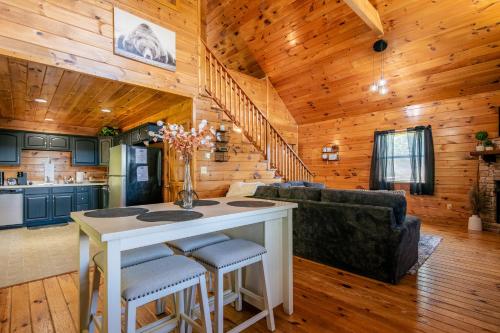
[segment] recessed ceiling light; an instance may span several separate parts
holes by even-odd
[[[47,100],[42,98],[36,98],[32,101],[39,103],[47,103]]]
[[[109,113],[112,111],[110,109],[104,108],[100,110],[102,111],[100,112]]]
[[[50,122],[54,120],[51,118],[45,118],[45,121],[49,121]]]

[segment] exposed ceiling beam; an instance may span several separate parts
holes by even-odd
[[[345,3],[366,23],[378,36],[382,36],[384,33],[383,26],[378,12],[374,6],[367,0],[344,0]]]

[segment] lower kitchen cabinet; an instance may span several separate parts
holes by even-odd
[[[36,188],[29,188],[25,190],[24,197],[24,224],[27,226],[37,226],[41,225],[63,223],[71,220],[70,214],[74,211],[83,211],[103,208],[101,199],[102,193],[102,185],[100,186],[68,186]]]
[[[29,226],[46,224],[51,222],[51,197],[49,188],[41,188],[39,189],[26,189],[24,199],[24,222]]]

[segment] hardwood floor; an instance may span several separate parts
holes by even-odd
[[[500,332],[500,250],[500,235],[488,233],[476,233],[472,234],[445,226],[424,226],[423,233],[440,234],[444,238],[437,250],[419,271],[417,276],[406,276],[399,285],[395,286],[351,274],[346,272],[295,257],[295,313],[288,318],[279,307],[275,311],[277,332],[475,332]],[[0,333],[13,332],[55,332],[68,333],[77,331],[78,316],[77,309],[77,273],[70,273],[37,281],[0,289]],[[227,329],[252,314],[255,310],[246,306],[243,312],[238,313],[228,306],[226,323]],[[143,325],[154,319],[154,307],[149,305],[139,311],[138,324]],[[264,320],[249,329],[248,332],[267,332]]]

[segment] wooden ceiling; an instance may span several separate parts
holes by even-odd
[[[120,127],[124,127],[131,123],[137,122],[184,100],[185,97],[95,77],[80,73],[8,57],[0,56],[0,127],[16,127],[3,125],[14,124],[23,125],[30,124],[41,131],[56,128],[60,129],[66,127],[76,131],[80,128],[87,134],[92,132],[96,133],[102,126],[109,125]],[[36,98],[43,98],[48,102],[43,104],[32,101]],[[100,109],[110,109],[111,113],[104,113]]]
[[[298,123],[308,123],[352,115],[374,112],[385,109],[500,89],[500,2],[493,0],[370,0],[379,12],[389,46],[386,52],[386,75],[390,91],[384,96],[368,91],[372,79],[373,57],[372,44],[378,37],[343,1],[303,0],[273,0],[253,1],[231,0],[208,0],[206,26],[208,45],[228,67],[258,77],[267,75]]]

